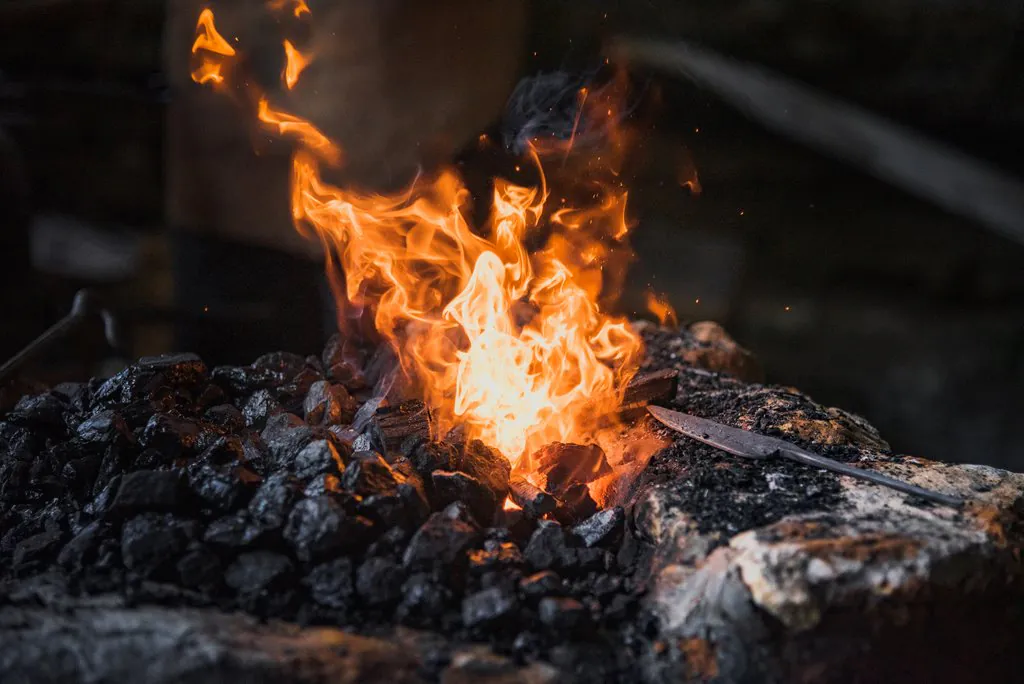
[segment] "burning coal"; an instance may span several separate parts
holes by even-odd
[[[322,243],[342,322],[350,310],[372,312],[376,331],[394,348],[407,386],[432,408],[434,431],[441,437],[456,427],[502,452],[519,472],[536,479],[530,455],[552,443],[588,445],[604,441],[619,427],[615,415],[643,352],[642,341],[625,320],[608,314],[632,255],[628,245],[627,194],[618,173],[629,134],[619,124],[628,110],[621,78],[594,89],[555,74],[522,86],[513,99],[506,143],[525,155],[518,174],[534,183],[495,178],[490,216],[477,227],[467,221],[468,191],[454,170],[419,177],[401,193],[386,195],[337,187],[324,179],[322,169],[342,164],[343,152],[310,122],[277,109],[265,93],[251,93],[261,123],[296,143],[292,179],[292,212],[298,231]],[[208,9],[198,19],[193,80],[216,87],[224,86],[239,54],[218,32]],[[283,93],[299,87],[302,70],[314,58],[284,40]],[[561,176],[571,176],[571,187],[555,192],[550,169],[554,165]],[[558,105],[535,111],[544,92],[557,94]],[[567,164],[582,140],[588,148],[579,163]],[[295,16],[310,20],[309,9],[301,2],[294,5]],[[275,2],[274,11],[290,8],[292,3]],[[608,449],[612,467],[621,459]]]

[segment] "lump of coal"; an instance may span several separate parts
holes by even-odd
[[[392,560],[380,557],[372,557],[363,562],[358,569],[356,579],[356,590],[362,601],[368,605],[375,606],[395,605],[402,596],[402,587],[404,580],[404,573],[400,565]]]
[[[296,504],[289,517],[284,533],[285,540],[290,543],[299,559],[305,561],[321,558],[335,551],[350,550],[362,546],[368,538],[373,523],[361,516],[349,514],[328,495],[314,498],[304,499]]]
[[[494,492],[477,479],[463,472],[452,472],[436,470],[431,475],[434,500],[439,507],[455,502],[460,501],[465,503],[478,523],[488,526],[493,518],[497,505]]]
[[[179,507],[182,502],[181,476],[175,471],[166,471],[140,470],[124,475],[110,510],[123,514],[130,514],[145,510],[170,511]]]
[[[110,533],[110,526],[102,521],[96,520],[87,525],[82,529],[66,544],[57,557],[58,564],[67,569],[81,570],[91,564],[101,543]]]
[[[56,555],[64,538],[63,534],[59,528],[50,528],[31,536],[19,542],[15,547],[12,559],[12,567],[16,570],[22,571],[30,566],[50,561]]]
[[[364,364],[364,356],[357,347],[343,338],[339,334],[335,334],[330,339],[325,347],[322,356],[323,367],[328,376],[352,390],[357,390],[367,387],[368,383],[362,371]]]
[[[284,524],[295,500],[299,497],[302,489],[300,482],[288,473],[277,473],[267,478],[259,488],[250,502],[248,508],[252,521],[265,530],[273,530],[281,528]]]
[[[271,417],[284,411],[273,392],[262,388],[251,395],[242,408],[242,415],[246,426],[257,428],[263,427]]]
[[[291,380],[306,367],[305,357],[289,352],[278,351],[262,355],[251,364],[251,368],[267,378],[270,386],[279,386]]]
[[[454,470],[458,461],[455,448],[446,442],[419,442],[408,455],[408,459],[417,472],[425,479],[430,478],[432,472],[436,470],[443,470],[447,471]]]
[[[540,478],[537,482],[541,488],[561,499],[568,488],[575,483],[588,483],[610,474],[612,470],[602,449],[597,445],[568,444],[555,442],[547,445],[532,454],[530,458],[531,465]]]
[[[207,376],[207,369],[204,363],[197,355],[190,353],[170,353],[158,356],[144,357],[139,359],[136,365],[141,372],[161,373],[166,384],[173,386],[195,387],[204,383]]]
[[[509,495],[513,502],[520,506],[526,516],[535,519],[540,518],[556,509],[558,502],[555,497],[537,487],[521,475],[514,475],[510,477],[509,490]]]
[[[168,459],[173,459],[177,458],[194,447],[199,435],[199,427],[193,422],[179,417],[164,413],[157,413],[152,416],[147,423],[140,437],[139,441],[142,447],[158,451]]]
[[[122,416],[116,411],[112,409],[106,409],[97,412],[79,424],[76,432],[81,439],[90,442],[109,442],[120,436],[127,440],[132,440],[131,434]]]
[[[599,512],[572,528],[572,533],[579,538],[585,547],[608,546],[615,545],[621,540],[624,528],[625,514],[621,507],[613,507]]]
[[[482,575],[488,572],[500,571],[519,568],[523,565],[523,557],[519,549],[514,543],[506,542],[486,541],[484,549],[471,551],[468,555],[470,571],[475,574]]]
[[[127,521],[122,529],[121,544],[121,553],[125,566],[142,575],[148,575],[167,564],[182,553],[195,532],[195,524],[190,521],[185,521],[168,514],[159,514],[150,512],[141,514]]]
[[[317,437],[319,433],[296,416],[288,413],[280,413],[270,419],[262,432],[261,436],[267,447],[271,462],[275,468],[281,469],[290,467],[301,450]]]
[[[351,447],[355,451],[375,452],[383,454],[387,451],[384,435],[377,421],[372,418],[364,431],[355,438]]]
[[[395,493],[398,482],[394,472],[384,459],[377,453],[369,451],[363,451],[354,453],[341,478],[342,486],[349,491],[364,496],[378,494]]]
[[[496,450],[489,447],[479,440],[473,440],[466,444],[462,454],[461,462],[458,469],[474,477],[488,487],[494,493],[496,501],[504,501],[508,493],[511,467],[509,461]]]
[[[357,408],[356,402],[347,391],[343,385],[321,380],[312,384],[304,400],[303,408],[306,422],[313,425],[334,425],[351,423]]]
[[[241,511],[212,521],[208,526],[203,537],[205,542],[228,548],[235,548],[249,545],[258,538],[262,530],[252,522],[247,512]]]
[[[400,621],[408,623],[428,623],[442,615],[448,602],[451,598],[451,594],[448,588],[430,573],[415,573],[409,577],[402,587],[402,601],[398,609],[397,614]]]
[[[463,623],[468,627],[492,624],[507,618],[515,612],[518,603],[516,593],[501,587],[492,587],[467,596],[462,603],[462,615]]]
[[[335,495],[342,491],[340,479],[337,476],[327,473],[313,477],[307,485],[303,492],[306,497],[313,497],[327,494],[331,494]]]
[[[577,600],[570,598],[548,597],[541,599],[538,610],[540,621],[555,632],[564,633],[572,633],[586,624],[589,618],[589,614],[585,606]]]
[[[239,593],[251,595],[266,592],[274,586],[281,586],[294,569],[293,563],[284,555],[266,551],[257,551],[240,555],[226,570],[224,578],[227,585]]]
[[[242,466],[218,466],[204,464],[189,471],[189,482],[191,490],[202,503],[216,513],[225,513],[238,507],[247,499],[253,487],[259,482],[259,476]]]
[[[428,439],[430,435],[430,417],[429,410],[423,402],[418,400],[408,400],[396,406],[378,411],[376,418],[384,439],[386,448],[390,450],[398,449],[407,438],[414,437],[419,437],[424,440]]]
[[[245,458],[245,449],[242,442],[238,437],[225,435],[218,437],[203,450],[196,462],[222,465],[243,462]]]
[[[478,528],[464,520],[450,517],[443,512],[432,514],[413,536],[403,556],[404,565],[409,568],[429,567],[433,565],[453,565],[464,558],[464,553],[481,537]]]
[[[604,558],[601,550],[597,549],[577,548],[571,545],[561,525],[552,521],[541,521],[531,537],[524,552],[527,563],[537,570],[549,569],[561,572],[580,573],[600,569],[603,565]]]
[[[240,410],[231,404],[220,404],[207,409],[204,415],[204,419],[210,423],[218,426],[230,432],[240,432],[246,425],[246,419]]]
[[[342,609],[347,607],[351,604],[355,591],[353,580],[353,568],[352,561],[348,558],[340,558],[315,566],[302,582],[309,589],[310,595],[316,603],[331,609]]]
[[[338,475],[344,465],[340,454],[331,441],[326,439],[319,439],[310,442],[297,455],[294,462],[294,472],[300,478],[306,480],[321,474]]]
[[[12,422],[35,429],[44,430],[63,435],[66,428],[65,416],[68,412],[70,407],[63,398],[51,392],[42,394],[25,396],[20,399],[8,417]]]
[[[178,574],[178,580],[182,586],[189,588],[205,588],[212,587],[219,583],[221,578],[221,564],[218,556],[205,546],[197,545],[188,550],[176,563],[176,567]]]
[[[563,593],[565,589],[562,579],[555,572],[548,570],[533,574],[522,579],[519,584],[520,591],[525,598],[529,600],[538,600],[543,597]]]
[[[569,486],[562,494],[558,506],[553,514],[556,520],[566,525],[574,524],[595,514],[599,508],[590,495],[587,485],[582,483],[576,483]]]

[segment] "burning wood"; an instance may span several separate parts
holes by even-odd
[[[510,480],[509,495],[512,501],[520,507],[529,518],[538,519],[549,513],[553,512],[558,505],[558,501],[555,497],[539,488],[521,475],[513,475]]]
[[[559,498],[575,483],[588,484],[613,472],[601,447],[594,444],[585,445],[575,444],[552,443],[535,452],[529,459],[529,467],[537,483],[541,489]]]
[[[637,374],[627,385],[620,410],[624,414],[633,414],[650,404],[671,400],[676,395],[678,384],[678,371],[670,369]]]
[[[425,440],[430,437],[430,411],[422,401],[416,400],[409,400],[394,407],[378,410],[376,420],[384,439],[387,450],[397,450],[408,437],[420,437]]]

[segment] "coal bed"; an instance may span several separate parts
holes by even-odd
[[[795,464],[742,461],[666,431],[635,410],[632,420],[668,444],[602,509],[566,457],[595,475],[607,473],[600,447],[550,444],[535,459],[543,468],[540,486],[515,474],[502,454],[455,431],[438,440],[431,437],[429,408],[418,401],[392,401],[380,387],[394,360],[385,350],[359,352],[335,337],[319,357],[272,352],[247,366],[210,368],[190,353],[142,359],[110,379],[63,385],[22,398],[0,416],[0,680],[5,682],[438,681],[447,682],[872,681],[897,674],[911,681],[944,681],[968,673],[1003,682],[1022,665],[1013,645],[1024,632],[1020,552],[1024,476],[979,466],[955,466],[894,454],[870,424],[852,414],[819,405],[795,390],[761,384],[757,362],[717,326],[702,322],[677,331],[641,323],[652,391],[671,390],[660,404],[765,434],[780,436],[832,458],[861,464],[971,501],[963,510],[945,509],[901,494]],[[640,391],[624,402],[632,410],[651,399]]]

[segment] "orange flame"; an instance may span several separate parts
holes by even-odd
[[[394,347],[412,386],[432,408],[437,436],[459,425],[468,439],[479,439],[498,449],[517,466],[537,449],[551,442],[594,443],[615,427],[615,412],[643,354],[642,341],[626,320],[606,314],[601,298],[618,293],[616,278],[630,228],[626,215],[627,194],[616,179],[616,150],[585,166],[588,206],[573,206],[560,197],[556,211],[549,210],[549,191],[538,147],[529,151],[540,178],[536,188],[495,178],[490,219],[478,230],[471,229],[464,211],[470,194],[453,170],[417,179],[401,194],[383,195],[335,187],[321,179],[319,162],[338,163],[342,152],[309,121],[272,109],[266,96],[258,98],[258,119],[299,142],[292,173],[292,211],[297,229],[322,241],[337,300],[372,310],[376,329]],[[580,101],[614,115],[607,94]],[[527,239],[542,246],[530,252]],[[206,32],[212,32],[212,14]]]
[[[294,88],[298,81],[301,73],[311,62],[311,58],[303,55],[296,49],[290,41],[285,40],[283,44],[286,56],[286,65],[281,78],[289,90]]]
[[[274,11],[282,11],[290,4],[294,4],[293,12],[294,16],[298,18],[305,14],[312,14],[305,0],[268,0],[267,6]]]
[[[307,121],[298,117],[271,109],[267,97],[260,97],[257,115],[260,121],[276,127],[281,135],[294,137],[305,147],[316,152],[325,160],[332,164],[340,163],[341,157],[341,151],[321,132],[314,126]]]
[[[652,290],[646,291],[646,305],[649,311],[657,318],[662,326],[678,327],[678,316],[666,297],[660,296]]]
[[[214,24],[214,13],[209,9],[205,9],[201,12],[197,25],[197,34],[191,50],[193,55],[198,56],[199,60],[196,66],[192,71],[192,78],[196,83],[219,85],[225,81],[222,71],[223,65],[223,58],[236,56],[236,52],[217,30]]]

